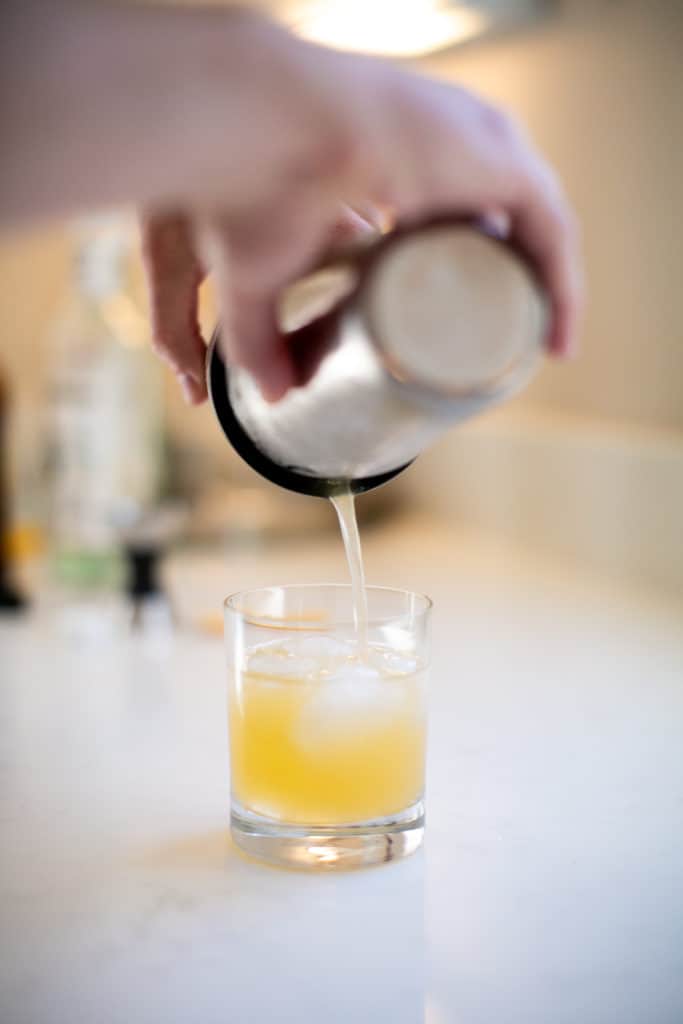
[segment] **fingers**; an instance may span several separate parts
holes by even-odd
[[[238,341],[230,347],[229,351],[236,352],[235,362],[247,369],[255,377],[266,400],[272,402],[279,400],[287,391],[297,383],[297,376],[286,341],[278,328],[276,317],[276,305],[274,299],[266,294],[249,294],[235,290],[231,294],[232,312],[230,319],[231,336]]]
[[[446,211],[482,217],[502,235],[516,240],[531,258],[550,296],[551,318],[547,339],[549,352],[566,357],[576,350],[577,327],[582,305],[582,285],[577,231],[566,201],[552,173],[513,118],[463,90],[441,82],[395,73],[389,80],[389,102],[379,86],[368,94],[382,99],[384,116],[378,119],[369,142],[376,164],[383,169],[385,193],[392,198],[399,218],[406,224]]]
[[[278,328],[277,311],[281,288],[312,268],[320,254],[331,245],[345,244],[375,230],[367,218],[348,208],[339,211],[339,205],[307,196],[301,204],[294,196],[280,203],[276,209],[259,213],[257,218],[228,219],[210,218],[199,225],[202,251],[215,276],[224,326],[220,343],[227,362],[247,369],[255,378],[266,400],[276,401],[301,380],[287,340]]]
[[[152,325],[153,343],[156,352],[169,364],[176,374],[186,401],[191,404],[201,403],[207,396],[205,377],[205,346],[198,324],[198,289],[204,275],[196,255],[190,228],[186,219],[178,214],[145,218],[141,224],[143,260],[147,279]]]
[[[295,382],[295,372],[283,338],[278,329],[276,317],[276,288],[271,282],[277,278],[274,265],[275,253],[264,251],[260,260],[255,228],[251,235],[247,230],[244,245],[240,247],[241,231],[233,230],[229,224],[216,219],[204,222],[200,229],[202,251],[215,279],[221,313],[222,327],[219,344],[228,364],[241,366],[253,375],[267,400],[276,402]]]
[[[542,179],[534,182],[526,198],[518,208],[511,213],[511,232],[532,258],[548,291],[551,304],[551,318],[546,342],[549,352],[555,356],[568,358],[576,355],[578,344],[578,325],[583,304],[583,285],[580,267],[578,232],[572,215],[558,187],[552,183],[544,185]]]

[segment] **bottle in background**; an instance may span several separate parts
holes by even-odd
[[[149,349],[146,323],[127,294],[127,274],[131,240],[126,221],[103,216],[78,223],[73,286],[55,323],[51,347],[52,361],[49,389],[48,457],[50,502],[49,529],[53,578],[69,590],[111,589],[121,583],[118,524],[152,507],[159,498],[163,468],[163,399],[161,369]]]

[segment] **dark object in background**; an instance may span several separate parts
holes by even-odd
[[[8,546],[10,508],[7,463],[7,432],[9,397],[6,382],[0,371],[0,612],[17,612],[25,609],[28,603],[26,599],[13,581]]]
[[[132,625],[137,628],[143,624],[144,610],[148,602],[163,601],[167,600],[159,582],[159,564],[162,553],[161,547],[128,545],[124,550],[127,563],[128,578],[126,584],[126,592],[131,600],[133,607]]]
[[[178,537],[186,518],[186,511],[182,505],[169,502],[146,510],[131,508],[126,516],[122,514],[119,529],[120,540],[127,565],[125,591],[132,604],[131,627],[145,629],[150,626],[167,628],[173,625],[174,616],[170,602],[160,581],[160,563],[168,547]]]
[[[25,610],[28,606],[28,601],[20,591],[7,576],[6,571],[7,568],[3,558],[0,556],[0,613],[13,612],[19,612]]]

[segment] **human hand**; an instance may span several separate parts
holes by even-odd
[[[459,87],[415,75],[383,61],[336,52],[306,44],[260,19],[246,18],[245,51],[266,44],[278,59],[269,64],[274,78],[245,83],[240,102],[241,132],[231,140],[214,129],[207,143],[209,173],[192,183],[179,213],[162,210],[144,221],[143,250],[149,278],[155,346],[177,372],[187,400],[198,403],[206,397],[203,344],[197,323],[197,291],[205,268],[215,275],[224,327],[222,342],[227,360],[249,368],[270,400],[277,399],[296,383],[294,365],[276,323],[276,301],[281,288],[309,268],[335,235],[363,227],[340,215],[340,204],[380,203],[390,208],[398,222],[410,222],[442,212],[485,215],[504,223],[508,235],[528,253],[549,293],[552,313],[546,346],[553,355],[568,356],[574,349],[582,288],[575,223],[556,177],[512,119]],[[264,89],[277,109],[264,108]]]
[[[143,260],[147,271],[154,343],[158,352],[174,369],[186,401],[191,404],[201,403],[207,396],[204,368],[207,348],[198,323],[198,290],[206,275],[197,247],[191,222],[183,214],[143,218],[141,229]],[[224,308],[232,308],[231,335],[237,344],[234,362],[252,366],[267,397],[278,398],[282,395],[280,358],[285,361],[284,373],[289,375],[289,354],[280,336],[268,322],[262,336],[254,332],[259,320],[258,313],[250,310],[236,293]],[[328,251],[349,245],[361,237],[377,232],[383,220],[381,212],[367,204],[362,213],[347,207],[341,207],[326,239]],[[226,276],[231,280],[229,267]]]

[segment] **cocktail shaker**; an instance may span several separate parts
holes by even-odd
[[[249,371],[224,365],[215,334],[207,356],[208,389],[220,426],[235,449],[262,476],[293,491],[327,497],[347,488],[360,494],[395,477],[450,426],[514,395],[529,381],[542,356],[548,304],[533,269],[523,253],[470,220],[440,218],[410,229],[398,230],[326,264],[285,290],[280,301],[280,323],[297,368],[299,384],[276,403],[266,402]]]

